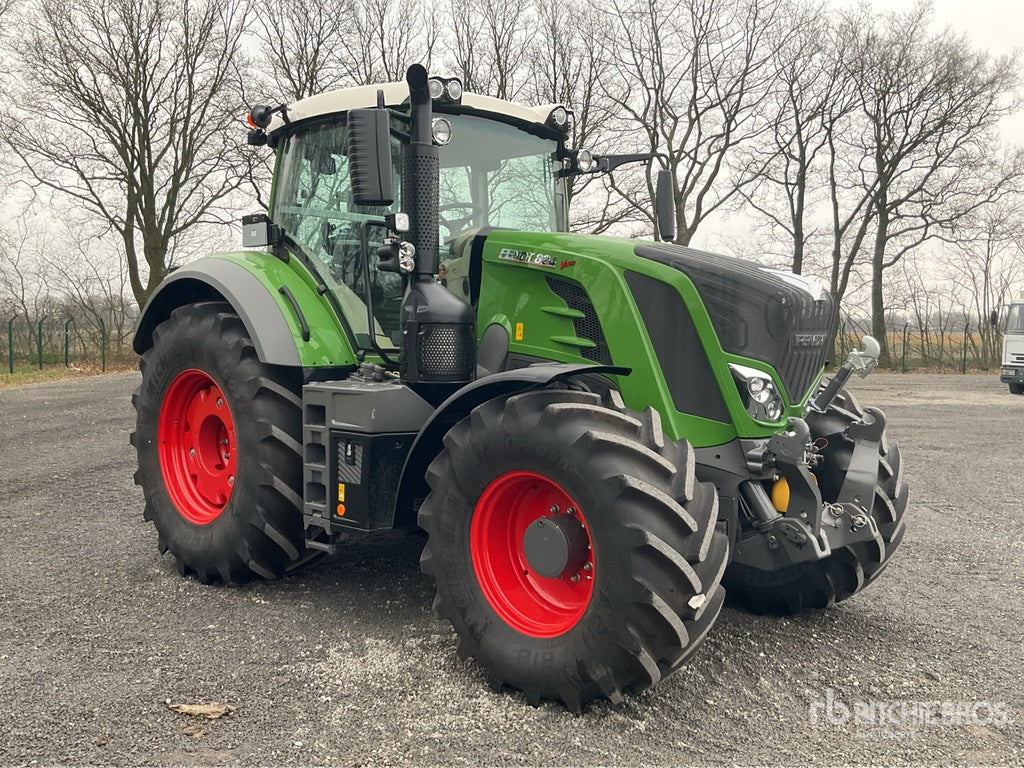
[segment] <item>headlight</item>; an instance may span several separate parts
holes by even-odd
[[[576,155],[576,164],[579,171],[583,173],[588,173],[594,169],[596,162],[591,152],[582,148]]]
[[[449,121],[444,118],[433,118],[432,123],[432,136],[434,143],[440,146],[444,146],[451,140],[452,134],[452,127]]]
[[[463,87],[461,82],[455,78],[447,82],[446,87],[446,91],[449,99],[453,101],[458,101],[462,98],[463,92]]]
[[[774,422],[780,420],[784,412],[784,405],[782,397],[771,376],[765,372],[746,366],[730,363],[729,367],[737,384],[738,391],[748,413],[754,418],[760,421]]]
[[[442,96],[444,92],[444,84],[439,78],[432,78],[428,80],[429,94],[431,98],[436,100]]]

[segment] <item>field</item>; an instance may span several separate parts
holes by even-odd
[[[650,691],[615,706],[599,702],[577,717],[551,702],[534,709],[516,692],[491,693],[475,663],[457,659],[452,630],[431,615],[432,588],[417,566],[422,538],[401,534],[346,541],[339,556],[280,582],[209,588],[178,575],[170,558],[158,555],[154,529],[142,520],[142,493],[133,485],[134,455],[128,443],[137,373],[120,373],[4,388],[0,398],[0,764],[39,764],[630,765],[824,763],[828,764],[1024,763],[1024,675],[1021,628],[1024,624],[1024,464],[1015,428],[1024,422],[1024,397],[1011,396],[993,375],[873,376],[852,386],[863,404],[885,408],[892,434],[902,445],[912,494],[905,542],[879,583],[831,611],[789,619],[751,616],[729,606],[690,666]],[[214,703],[235,708],[214,720],[182,714],[171,705]]]

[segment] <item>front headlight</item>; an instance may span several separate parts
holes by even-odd
[[[760,421],[775,422],[782,418],[784,410],[784,405],[781,394],[770,375],[762,371],[746,366],[730,363],[729,367],[736,382],[740,396],[748,413],[754,418]]]

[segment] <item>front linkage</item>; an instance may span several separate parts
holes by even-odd
[[[788,613],[814,607],[825,607],[862,589],[881,569],[903,532],[900,520],[907,492],[900,478],[891,478],[891,467],[886,462],[885,418],[881,411],[870,408],[855,414],[835,404],[850,397],[842,387],[854,371],[864,378],[877,364],[878,344],[867,336],[864,350],[852,352],[845,364],[808,404],[805,418],[789,418],[787,428],[746,453],[752,476],[774,481],[771,498],[763,481],[753,480],[741,484],[740,493],[749,524],[737,537],[734,557],[726,578],[731,597],[755,610]]]

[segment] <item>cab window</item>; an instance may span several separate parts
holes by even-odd
[[[273,219],[304,247],[338,299],[360,347],[371,349],[366,301],[372,299],[375,320],[373,332],[378,345],[397,347],[403,284],[401,275],[377,271],[375,259],[370,259],[368,286],[360,252],[359,224],[370,219],[379,219],[389,211],[398,210],[398,200],[391,208],[358,206],[352,201],[346,145],[346,129],[344,119],[311,127],[287,137],[282,146],[277,185],[274,196]],[[369,242],[380,241],[381,229],[372,229]],[[397,174],[399,146],[397,141],[392,144]],[[395,188],[400,187],[396,177]]]

